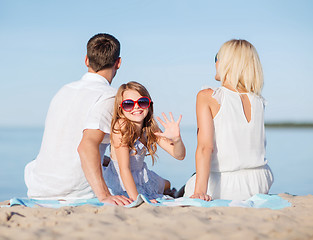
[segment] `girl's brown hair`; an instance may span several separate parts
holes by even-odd
[[[157,147],[156,143],[158,138],[154,133],[159,131],[159,128],[153,116],[153,104],[152,100],[149,108],[148,109],[148,113],[143,123],[143,127],[141,133],[137,133],[135,124],[126,118],[120,105],[121,105],[123,99],[123,95],[126,90],[134,90],[138,92],[141,96],[145,96],[151,99],[150,95],[145,87],[139,83],[132,81],[127,83],[120,86],[117,92],[115,99],[113,115],[111,125],[111,132],[116,134],[121,133],[122,136],[121,143],[127,145],[131,149],[135,151],[134,144],[138,138],[143,136],[147,139],[145,144],[148,150],[149,154],[152,158],[153,164],[155,160]],[[111,142],[112,140],[112,134],[111,136]]]

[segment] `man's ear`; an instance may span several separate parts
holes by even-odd
[[[85,59],[85,64],[89,69],[89,59],[86,54]]]
[[[122,62],[121,57],[120,57],[116,60],[115,64],[115,68],[118,69],[119,69],[121,65],[121,60]]]

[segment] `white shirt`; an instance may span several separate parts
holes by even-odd
[[[107,145],[110,140],[109,135],[114,101],[116,90],[110,86],[109,82],[103,77],[97,74],[88,72],[79,81],[68,84],[61,88],[52,100],[50,105],[45,124],[45,128],[41,148],[37,158],[25,166],[25,182],[28,188],[28,197],[40,199],[64,199],[93,198],[95,195],[87,181],[83,172],[77,148],[81,140],[84,129],[98,129],[106,133],[102,143]]]

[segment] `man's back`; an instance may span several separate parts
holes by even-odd
[[[77,148],[81,140],[84,129],[99,129],[106,133],[102,143],[109,143],[110,124],[111,120],[114,98],[116,91],[110,86],[106,79],[99,75],[94,73],[86,73],[80,81],[75,82],[65,85],[55,96],[51,102],[47,116],[45,126],[45,130],[40,151],[36,159],[27,165],[25,169],[25,181],[28,188],[28,196],[32,198],[57,199],[60,198],[66,199],[79,198],[91,198],[95,196],[84,175],[78,153]]]

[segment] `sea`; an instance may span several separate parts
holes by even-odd
[[[266,128],[267,146],[266,157],[274,175],[274,183],[270,190],[270,194],[287,193],[294,195],[304,195],[313,194],[313,128]],[[24,182],[24,168],[26,164],[36,158],[40,148],[43,131],[43,127],[0,127],[0,202],[15,197],[27,197],[27,189]],[[150,156],[145,159],[150,168],[164,178],[169,180],[177,190],[181,188],[195,171],[195,152],[197,143],[196,138],[196,126],[183,126],[181,129],[181,134],[187,150],[186,158],[182,162],[173,158],[167,153],[159,148],[157,152],[158,156],[157,160],[152,167]]]

